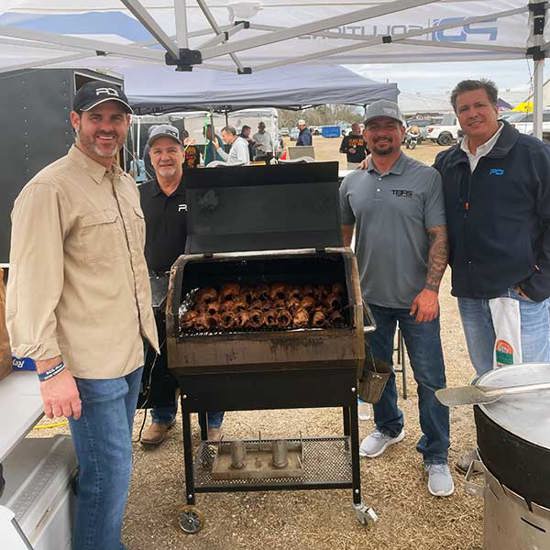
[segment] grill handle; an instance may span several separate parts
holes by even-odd
[[[362,301],[363,319],[364,323],[363,330],[363,334],[367,334],[376,330],[376,322],[372,313],[369,307],[363,299]]]

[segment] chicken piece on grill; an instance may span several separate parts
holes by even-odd
[[[251,289],[250,293],[251,295],[251,301],[260,300],[265,301],[269,299],[269,286],[263,283],[257,285]]]
[[[191,310],[186,312],[181,316],[180,321],[180,327],[185,330],[193,329],[197,318],[199,314],[196,310]]]
[[[302,296],[302,288],[299,286],[290,286],[287,293],[289,299],[296,298],[300,299]]]
[[[198,331],[206,331],[210,329],[210,325],[209,320],[210,316],[205,312],[201,312],[195,319],[194,326],[193,328]]]
[[[311,311],[316,305],[316,299],[311,296],[306,296],[301,300],[300,304],[301,308],[306,309],[304,310]]]
[[[241,289],[239,298],[243,300],[249,304],[253,301],[253,287],[249,286],[241,286]]]
[[[331,293],[340,295],[344,294],[344,288],[343,284],[339,283],[334,283],[331,288]]]
[[[336,327],[340,327],[345,325],[345,320],[343,316],[340,311],[336,310],[330,313],[328,321],[329,321],[329,325]]]
[[[219,329],[221,326],[221,318],[219,314],[215,314],[213,315],[207,315],[207,321],[209,329],[214,330]]]
[[[302,294],[304,297],[307,296],[313,296],[314,292],[314,288],[313,285],[307,284],[302,287]]]
[[[229,310],[223,312],[220,316],[220,325],[224,330],[228,330],[238,326],[237,321],[237,316],[233,311]]]
[[[270,309],[264,312],[264,325],[269,328],[275,328],[277,325],[277,311],[274,309]]]
[[[238,312],[238,311],[247,310],[249,307],[245,297],[241,294],[234,300],[233,305],[233,311]]]
[[[240,311],[236,314],[235,318],[236,322],[235,321],[235,326],[241,328],[246,327],[249,319],[249,312],[245,311]]]
[[[222,303],[221,305],[219,301],[214,301],[202,305],[201,310],[205,312],[209,315],[213,315],[217,314],[222,311]]]
[[[288,300],[282,299],[279,299],[272,301],[272,308],[275,309],[285,309],[287,308]]]
[[[286,306],[286,310],[287,309],[293,314],[299,309],[301,308],[301,300],[297,297],[294,297],[290,298]]]
[[[306,309],[301,308],[296,311],[293,317],[292,323],[294,327],[299,328],[304,328],[308,327],[309,323],[309,314]]]
[[[220,296],[222,301],[235,300],[240,293],[240,285],[237,283],[227,283],[222,286],[220,292]]]
[[[291,313],[285,309],[278,309],[276,312],[276,323],[278,327],[282,329],[290,327],[293,318]]]
[[[313,295],[315,299],[319,302],[322,302],[330,290],[330,288],[324,285],[317,285],[314,287],[314,291]]]
[[[325,326],[326,326],[327,321],[325,313],[320,309],[316,309],[313,313],[312,315],[312,319],[311,323],[313,327],[317,328],[321,328]]]
[[[286,300],[288,291],[288,285],[284,283],[274,283],[270,285],[269,296],[272,301],[282,300]]]
[[[341,308],[342,306],[342,296],[334,293],[330,293],[324,300],[324,303],[328,309],[333,310],[337,310]]]
[[[257,329],[261,328],[264,324],[264,312],[255,308],[254,310],[249,311],[249,316],[246,325],[246,327],[250,328]]]
[[[204,304],[216,301],[218,300],[218,291],[213,288],[202,288],[197,292],[196,299],[196,304]]]

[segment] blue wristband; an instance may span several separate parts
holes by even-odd
[[[38,377],[40,382],[44,382],[52,378],[64,370],[65,366],[63,362],[60,362],[59,364],[53,367],[52,368],[41,373],[38,373]]]

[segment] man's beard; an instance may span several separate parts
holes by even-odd
[[[372,152],[380,156],[386,156],[391,154],[395,152],[395,147],[391,144],[388,148],[382,149],[377,148],[375,144],[372,149]]]
[[[116,136],[115,134],[115,140],[110,151],[102,149],[96,144],[94,140],[89,138],[88,136],[83,140],[80,132],[80,128],[75,130],[78,142],[86,149],[92,149],[95,154],[99,157],[104,158],[110,158],[114,157],[120,148],[119,144],[117,143]]]

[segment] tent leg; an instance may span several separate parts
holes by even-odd
[[[533,121],[534,136],[542,140],[543,134],[542,130],[543,126],[543,95],[544,73],[544,59],[534,60],[534,80]]]

